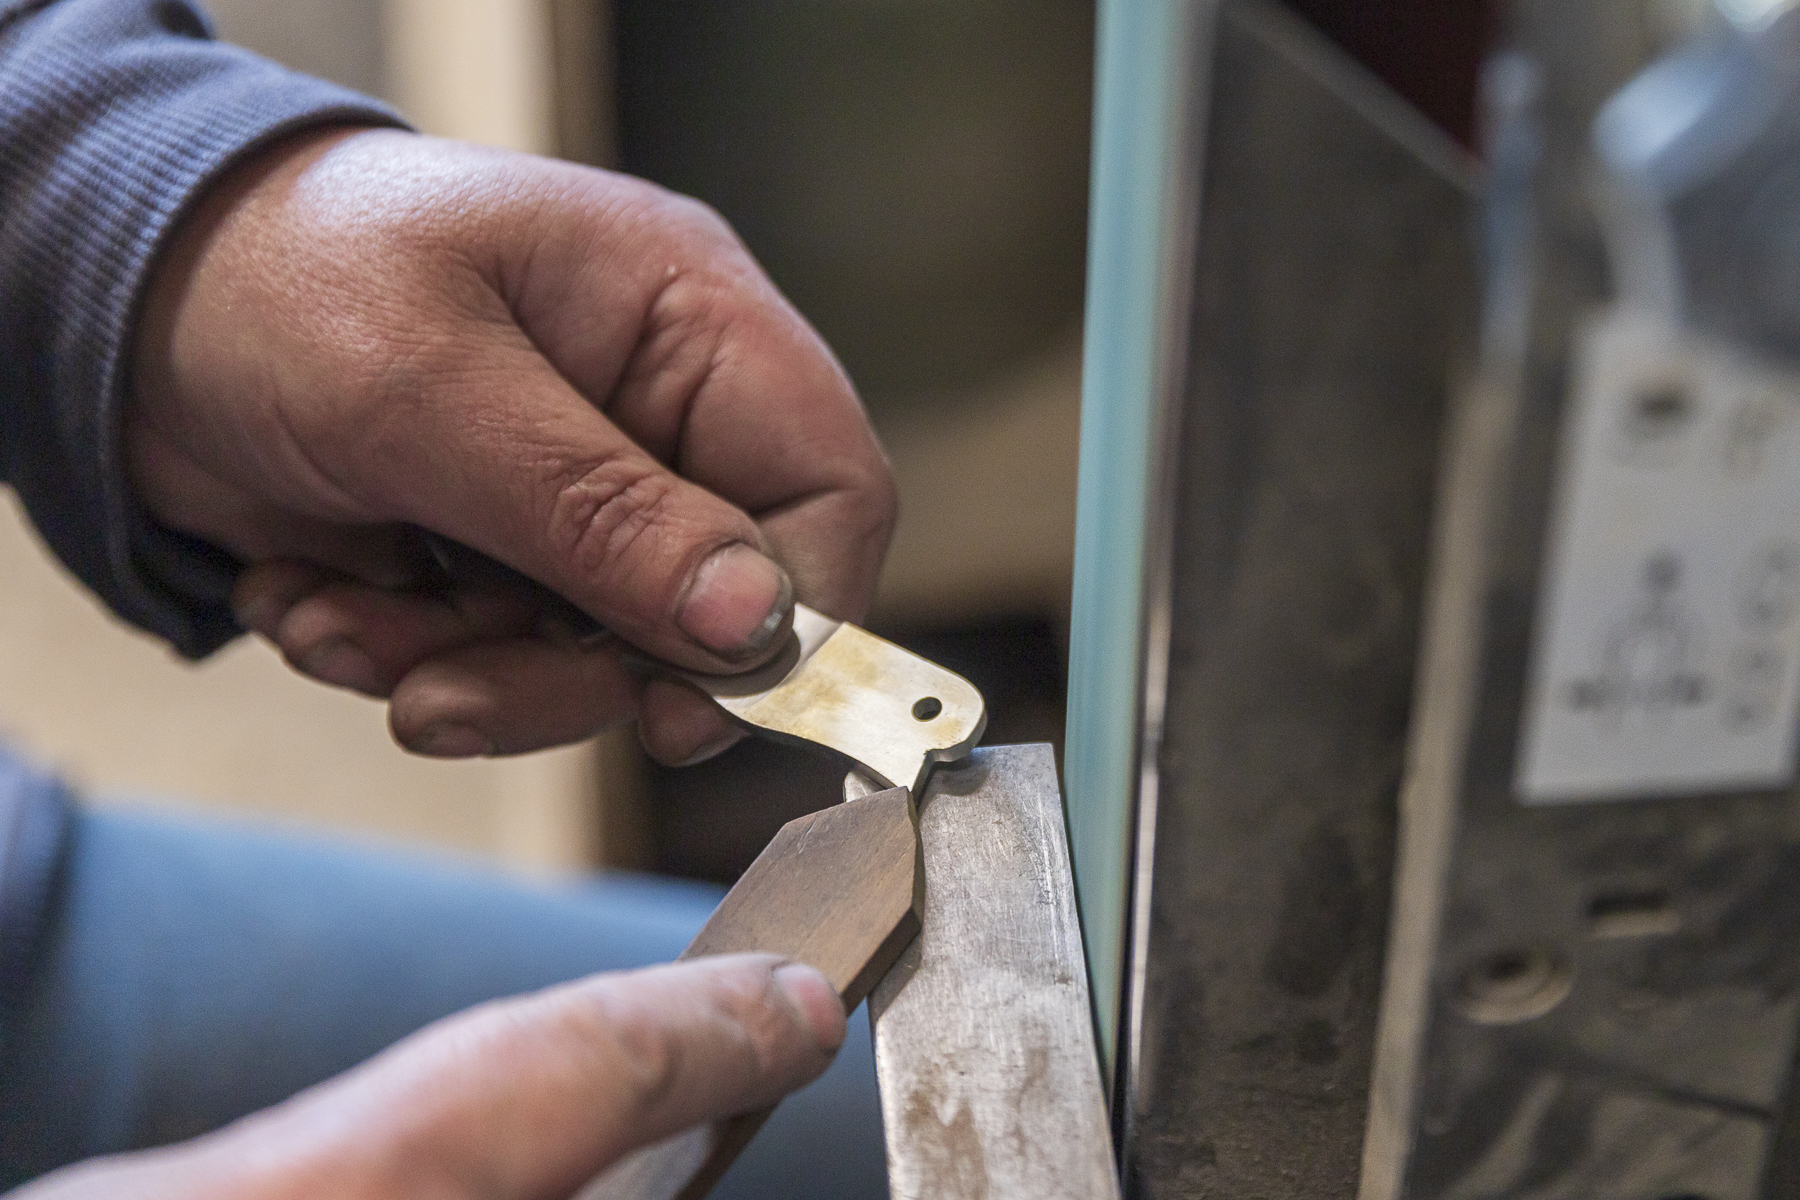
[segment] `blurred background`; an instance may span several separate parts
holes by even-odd
[[[858,386],[899,473],[902,515],[870,627],[968,675],[990,700],[989,742],[1061,741],[1075,487],[1094,11],[1088,0],[212,0],[221,35],[285,63],[391,100],[425,131],[631,171],[710,202],[734,224],[772,276],[836,349]],[[748,742],[711,764],[674,773],[646,764],[629,729],[577,748],[507,760],[449,765],[409,757],[392,745],[379,704],[302,681],[248,638],[195,666],[108,618],[45,557],[9,502],[0,510],[0,734],[112,802],[197,806],[449,848],[537,872],[619,865],[729,881],[784,820],[832,801],[838,768],[795,750]],[[1474,73],[1487,28],[1479,0],[1290,1],[1465,143],[1473,120]]]
[[[709,201],[735,225],[773,277],[837,350],[859,388],[899,472],[903,515],[870,626],[967,674],[989,696],[991,741],[1061,740],[1064,645],[1072,551],[1093,23],[1087,0],[790,0],[781,4],[635,0],[212,0],[222,37],[393,102],[425,131],[624,169]],[[381,705],[299,680],[264,646],[245,639],[195,666],[109,618],[43,554],[8,498],[0,528],[0,734],[112,803],[196,806],[450,848],[537,872],[621,865],[724,880],[734,878],[782,821],[833,800],[840,770],[801,752],[749,742],[707,766],[672,773],[647,765],[628,730],[570,750],[474,764],[435,763],[406,755],[390,742]]]

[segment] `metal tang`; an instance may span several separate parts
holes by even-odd
[[[916,798],[935,763],[959,760],[971,753],[985,730],[987,717],[983,695],[963,677],[847,622],[834,620],[803,604],[796,604],[792,632],[780,655],[760,669],[737,675],[709,675],[657,664],[658,671],[683,679],[711,697],[734,721],[773,738],[822,746],[847,756],[878,788],[905,787]]]

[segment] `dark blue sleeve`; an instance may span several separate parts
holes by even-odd
[[[246,152],[297,129],[328,124],[400,125],[394,112],[358,94],[295,73],[213,39],[203,15],[181,0],[0,0],[0,477],[15,489],[49,547],[121,617],[164,637],[187,656],[202,656],[239,632],[227,600],[239,564],[221,550],[157,527],[133,500],[121,462],[119,423],[134,317],[158,248],[207,184]]]

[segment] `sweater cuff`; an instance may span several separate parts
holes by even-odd
[[[0,391],[7,474],[51,548],[123,618],[163,636],[187,656],[202,656],[240,632],[229,608],[229,592],[240,565],[219,549],[157,527],[138,504],[126,480],[120,417],[130,370],[128,355],[138,308],[159,249],[200,194],[235,162],[269,142],[307,128],[346,124],[402,127],[398,114],[375,101],[214,41],[194,8],[167,0],[60,0],[0,26],[0,299],[0,359],[14,361]]]

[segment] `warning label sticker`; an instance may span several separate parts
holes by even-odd
[[[1573,376],[1524,716],[1517,787],[1524,803],[1548,803],[1782,786],[1793,778],[1797,710],[1800,706],[1800,376],[1763,365],[1646,316],[1619,310],[1584,332]]]

